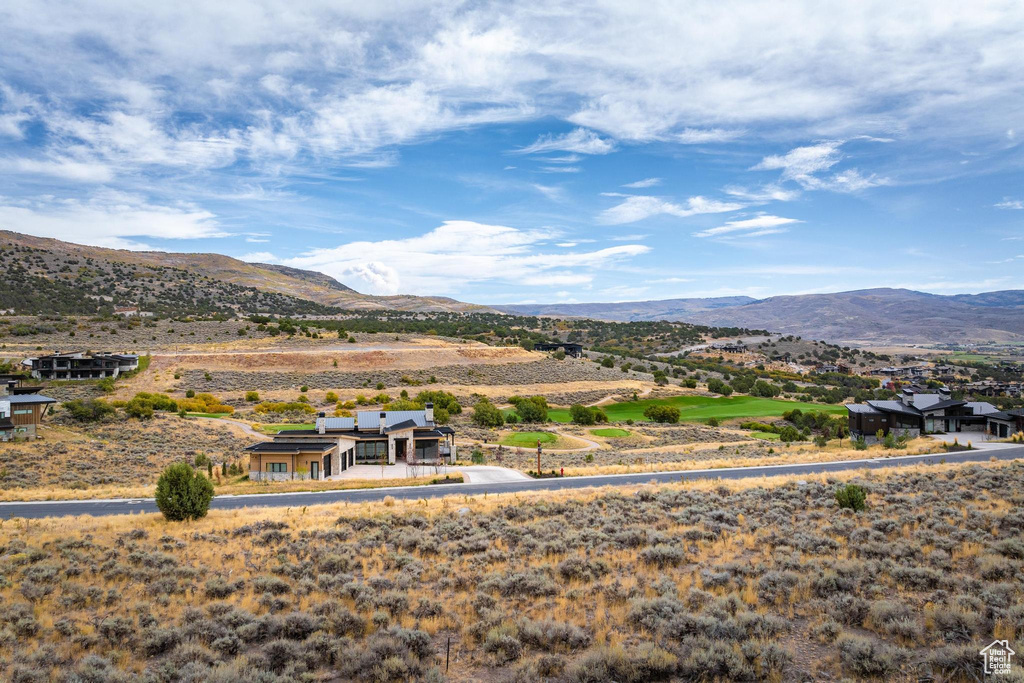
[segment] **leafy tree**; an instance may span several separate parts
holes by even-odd
[[[187,463],[181,462],[168,466],[163,472],[158,480],[156,494],[156,502],[165,519],[172,521],[194,520],[206,516],[214,493],[213,483]]]
[[[601,409],[580,405],[582,404],[575,404],[570,407],[570,415],[573,423],[581,425],[592,425],[601,422],[607,422],[607,417]]]
[[[652,421],[662,423],[678,423],[680,416],[680,410],[674,406],[657,404],[654,404],[647,407],[644,411],[644,416]]]
[[[482,398],[474,406],[473,422],[479,426],[488,427],[501,427],[504,423],[503,413],[486,398]]]
[[[605,356],[601,362],[602,367],[609,368],[614,368],[614,360],[609,356]]]
[[[529,398],[513,397],[509,400],[515,406],[516,412],[523,423],[539,423],[546,422],[548,418],[548,409],[546,399],[542,396],[534,396]]]

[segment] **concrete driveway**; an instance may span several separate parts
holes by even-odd
[[[431,466],[423,465],[410,467],[407,463],[400,461],[393,465],[386,466],[362,464],[353,466],[341,473],[328,477],[329,480],[341,480],[358,479],[363,480],[400,479],[416,477],[439,476],[456,472],[462,473],[466,481],[472,483],[498,483],[519,481],[530,479],[527,475],[516,470],[495,466],[442,466],[438,468]]]

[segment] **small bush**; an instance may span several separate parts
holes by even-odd
[[[175,463],[166,468],[158,480],[156,494],[156,503],[166,519],[172,521],[194,520],[206,516],[211,501],[214,495],[214,489],[211,481],[186,463]]]
[[[866,509],[866,492],[863,487],[853,484],[849,484],[838,489],[835,493],[835,498],[839,507],[859,512]]]

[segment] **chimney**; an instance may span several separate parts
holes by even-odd
[[[326,424],[326,416],[325,412],[319,412],[316,422],[316,429],[318,433],[322,435],[325,434]]]
[[[14,389],[16,385],[16,381],[11,380],[7,382],[7,389],[6,391],[7,395],[14,395]]]
[[[379,414],[379,433],[384,435],[386,426],[386,417],[387,413],[382,410]]]
[[[950,389],[947,387],[942,387],[938,389],[938,393],[942,396],[947,398],[950,397],[951,393]]]
[[[429,402],[425,404],[425,419],[428,424],[434,422],[434,416],[433,403]]]

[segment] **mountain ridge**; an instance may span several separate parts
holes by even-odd
[[[360,293],[323,273],[273,264],[249,263],[223,254],[124,250],[83,245],[54,238],[38,237],[7,230],[0,230],[0,246],[17,246],[49,252],[64,265],[70,259],[91,259],[112,264],[128,264],[134,267],[179,269],[236,286],[255,289],[311,302],[319,305],[352,310],[401,310],[419,312],[451,312],[488,311],[487,307],[458,301],[451,298],[407,295],[376,296]],[[64,275],[41,268],[34,276],[53,279]]]
[[[768,329],[777,332],[836,342],[863,343],[924,343],[1010,341],[1024,341],[1024,290],[1004,290],[974,294],[942,295],[897,288],[872,288],[823,294],[781,295],[758,300],[752,299],[730,305],[729,301],[745,297],[724,297],[701,299],[674,299],[633,302],[566,304],[557,305],[558,313],[566,316],[589,315],[611,320],[675,320],[714,326],[733,326]],[[546,315],[538,305],[494,306],[500,310],[522,314]],[[676,302],[685,302],[681,309]]]

